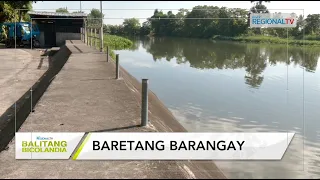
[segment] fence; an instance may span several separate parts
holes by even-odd
[[[80,32],[81,34],[81,41],[85,43],[89,46],[99,49],[100,47],[100,37],[99,37],[101,29],[99,28],[92,28],[86,27],[88,28],[81,28]]]

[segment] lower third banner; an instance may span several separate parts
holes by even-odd
[[[33,133],[26,133],[16,133],[16,159],[61,159],[88,160],[281,160],[285,152],[294,136],[294,133],[192,133],[188,132],[184,133],[151,133],[147,132],[139,133],[129,133],[125,132],[117,133]]]

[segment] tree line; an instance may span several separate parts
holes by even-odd
[[[135,18],[125,19],[122,25],[105,25],[104,29],[105,33],[108,33],[116,35],[144,35],[167,36],[181,37],[202,38],[210,38],[216,35],[228,37],[235,37],[245,35],[257,35],[270,36],[284,38],[290,37],[296,39],[303,39],[303,32],[311,40],[320,40],[320,14],[311,14],[304,18],[300,14],[297,19],[297,24],[295,28],[268,28],[264,29],[258,28],[250,28],[249,19],[251,13],[265,13],[269,12],[267,8],[263,3],[268,1],[251,1],[253,5],[250,10],[247,10],[239,8],[234,9],[224,7],[210,6],[196,6],[190,11],[181,8],[175,15],[172,11],[164,12],[156,9],[151,17],[141,24],[138,19]]]

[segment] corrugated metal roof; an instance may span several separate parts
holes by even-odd
[[[29,11],[28,14],[31,15],[46,16],[54,16],[69,17],[87,17],[87,14],[85,13],[66,13],[50,12],[45,12],[33,11]]]

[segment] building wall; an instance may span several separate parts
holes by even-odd
[[[46,19],[45,20],[43,16],[32,16],[34,23],[37,24],[40,31],[40,35],[38,40],[40,41],[40,46],[43,47],[61,46],[64,45],[66,40],[81,40],[80,28],[84,26],[83,25],[84,20],[82,19],[77,18],[73,19],[68,18],[64,19],[61,19],[61,17],[57,17],[51,16]],[[35,19],[38,18],[40,19]]]
[[[40,47],[44,47],[45,45],[45,43],[44,32],[40,32],[40,34],[39,39],[38,39],[40,43]]]
[[[56,35],[56,46],[60,46],[64,45],[66,40],[81,40],[81,34],[79,33],[73,33],[61,32],[57,32]]]

